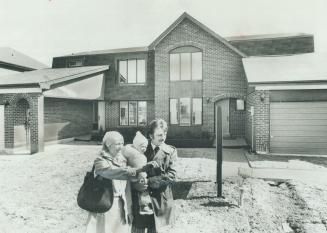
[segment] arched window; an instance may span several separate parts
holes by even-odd
[[[196,47],[188,46],[180,47],[170,51],[170,81],[202,80],[202,51]]]

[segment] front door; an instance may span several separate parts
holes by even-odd
[[[225,99],[220,101],[219,100],[216,104],[216,107],[219,106],[221,107],[222,117],[222,122],[223,138],[228,138],[230,137],[229,124],[229,99]]]

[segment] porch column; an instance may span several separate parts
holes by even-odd
[[[5,112],[4,111],[5,107],[4,105],[0,105],[0,154],[3,151],[5,151],[5,115],[4,117]]]
[[[38,98],[38,152],[43,152],[44,150],[44,95],[41,94]]]
[[[102,130],[106,130],[105,123],[105,101],[99,101],[98,104],[98,129],[102,128]]]

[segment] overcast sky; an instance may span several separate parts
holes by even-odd
[[[185,11],[217,33],[222,36],[280,33],[294,33],[301,32],[315,34],[316,52],[327,52],[327,0],[321,0],[27,0],[0,0],[0,47],[11,47],[32,57],[50,66],[53,57],[77,52],[104,49],[141,46],[147,46],[164,30]]]

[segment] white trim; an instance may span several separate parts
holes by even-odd
[[[287,84],[289,85],[285,84],[287,85],[261,85],[255,86],[255,90],[301,90],[318,89],[327,89],[327,84],[320,85],[312,84],[301,85]]]
[[[42,92],[41,88],[0,88],[0,94],[4,94],[17,93],[42,93]]]
[[[98,129],[102,128],[102,130],[105,130],[105,101],[99,101],[98,104]]]

